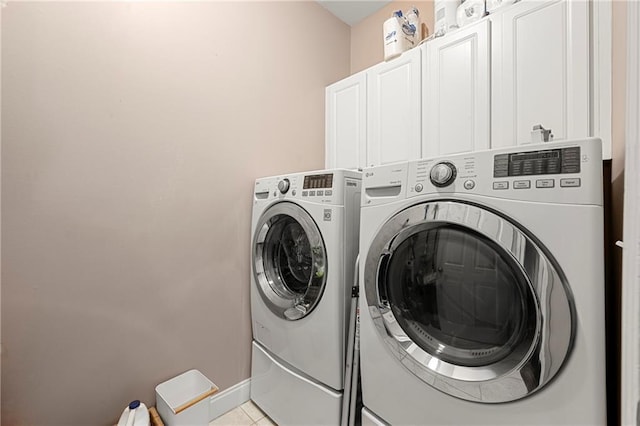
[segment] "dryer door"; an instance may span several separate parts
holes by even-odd
[[[395,357],[420,379],[443,392],[467,400],[489,403],[512,401],[527,396],[544,386],[559,370],[571,349],[574,333],[574,309],[572,296],[563,274],[549,253],[519,225],[485,207],[457,201],[439,201],[420,204],[402,211],[386,222],[373,241],[366,259],[364,283],[367,304],[377,330]]]
[[[317,304],[324,291],[327,269],[325,247],[320,231],[311,216],[297,204],[286,202],[281,202],[267,209],[258,222],[253,241],[253,271],[257,288],[264,302],[274,314],[287,320],[298,320],[309,314]]]

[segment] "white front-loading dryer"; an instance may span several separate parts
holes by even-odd
[[[602,176],[601,143],[597,138],[463,154],[364,169],[360,243],[361,363],[364,405],[371,415],[391,424],[478,425],[606,425]]]
[[[350,307],[358,244],[361,177],[360,172],[344,170],[324,170],[258,179],[255,183],[252,222],[252,247],[251,308],[253,337],[251,398],[278,424],[334,424],[340,421],[342,394],[344,383],[348,312]]]

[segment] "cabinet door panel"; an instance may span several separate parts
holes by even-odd
[[[420,158],[421,152],[421,78],[420,74],[421,64],[421,52],[419,48],[414,48],[395,59],[375,66],[367,71],[368,96],[367,133],[367,165],[375,165]]]
[[[489,34],[490,24],[487,19],[469,27],[433,41],[427,44],[424,65],[426,82],[423,97],[424,122],[423,137],[423,157],[473,151],[488,148],[490,135],[490,64]]]
[[[532,127],[537,124],[552,129],[555,140],[589,136],[589,26],[588,3],[584,1],[552,1],[540,2],[520,2],[496,17],[501,20],[501,33],[494,38],[493,49],[498,69],[494,74],[494,85],[501,85],[492,113],[496,118],[493,128],[492,147],[500,147],[530,143]]]
[[[365,167],[366,163],[366,73],[360,73],[351,76],[332,85],[327,87],[326,92],[325,121],[326,119],[325,152],[325,165],[326,169],[335,168],[345,168],[352,169]]]

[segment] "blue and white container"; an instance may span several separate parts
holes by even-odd
[[[392,16],[384,22],[383,27],[384,55],[384,60],[387,61],[401,55],[404,51],[408,49],[408,41],[403,35],[403,24],[406,23],[401,10],[399,10],[394,12]]]
[[[138,400],[134,400],[124,410],[116,426],[149,426],[150,420],[149,412],[145,404]]]
[[[413,33],[413,37],[412,41],[413,43],[411,47],[414,47],[419,44],[422,39],[421,22],[419,12],[419,10],[414,6],[406,13],[406,17],[407,23],[415,29]]]

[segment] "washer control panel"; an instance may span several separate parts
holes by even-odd
[[[413,197],[435,195],[468,196],[483,195],[516,200],[548,202],[563,202],[597,204],[601,203],[603,188],[596,183],[602,178],[602,163],[601,142],[597,137],[579,140],[558,141],[534,145],[526,145],[416,160],[407,163],[407,172],[406,197]]]
[[[265,200],[270,201],[278,200],[282,201],[295,199],[324,204],[335,204],[340,202],[345,193],[345,187],[360,186],[360,172],[339,169],[323,171],[291,174],[258,179],[255,183],[254,196],[255,201]]]

